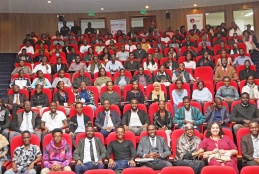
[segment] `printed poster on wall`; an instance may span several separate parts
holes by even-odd
[[[186,15],[187,19],[187,27],[188,31],[193,28],[194,23],[195,24],[197,25],[197,29],[201,29],[199,30],[203,29],[203,14],[188,14],[190,15]]]
[[[110,20],[111,32],[114,36],[116,34],[119,29],[120,31],[121,29],[122,33],[126,33],[126,19],[120,19],[116,20]]]

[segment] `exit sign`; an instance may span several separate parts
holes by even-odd
[[[141,11],[140,9],[140,14],[146,14],[147,12],[147,10],[146,9],[142,9]]]
[[[89,11],[88,14],[88,16],[95,16],[95,12],[93,11]]]

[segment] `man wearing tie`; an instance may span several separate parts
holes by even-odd
[[[143,137],[140,141],[137,151],[137,155],[144,158],[153,158],[154,160],[152,161],[143,163],[144,166],[152,168],[154,170],[160,170],[165,167],[172,166],[172,165],[170,162],[166,161],[166,159],[171,153],[169,148],[164,138],[156,135],[156,129],[154,125],[149,125],[147,128],[148,136]]]
[[[62,63],[62,61],[61,57],[58,57],[57,60],[57,64],[52,66],[52,70],[51,71],[52,75],[56,74],[57,73],[61,70],[64,70],[64,72],[67,72],[67,66],[66,65]]]
[[[11,140],[14,136],[19,135],[24,131],[28,131],[33,134],[36,134],[38,137],[40,141],[41,139],[41,134],[40,130],[41,126],[41,119],[38,113],[31,110],[31,102],[29,101],[25,101],[24,104],[24,112],[20,112],[16,114],[13,115],[13,117],[10,129],[12,130],[9,135],[9,141],[11,141]]]
[[[20,93],[20,89],[19,86],[15,85],[14,86],[13,88],[14,94],[8,94],[5,106],[6,106],[7,110],[8,108],[10,112],[12,115],[15,115],[17,110],[22,109],[24,106],[23,102],[28,100],[24,94]]]
[[[100,132],[102,133],[104,137],[106,137],[108,136],[110,132],[114,132],[116,127],[118,127],[121,123],[121,119],[119,115],[116,111],[110,110],[110,104],[109,100],[104,100],[103,104],[104,106],[104,110],[103,112],[99,112],[97,117],[95,121],[95,124]]]
[[[74,152],[73,155],[73,159],[78,162],[77,163],[75,167],[75,170],[76,174],[83,174],[85,171],[95,169],[103,169],[104,167],[103,160],[105,157],[106,151],[105,147],[103,143],[99,138],[95,137],[94,136],[94,128],[91,126],[87,126],[85,130],[86,136],[86,138],[80,140],[77,147]]]

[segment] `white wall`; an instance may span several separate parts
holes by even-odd
[[[143,27],[144,26],[143,22],[143,18],[141,17],[137,17],[139,18],[131,18],[131,23],[132,27]]]

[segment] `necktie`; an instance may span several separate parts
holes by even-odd
[[[90,145],[90,151],[91,161],[94,162],[95,162],[94,154],[93,149],[92,141],[91,140],[89,141]]]
[[[153,138],[150,139],[152,140],[151,145],[154,149],[155,147],[155,139]]]
[[[109,112],[105,112],[106,114],[104,122],[104,127],[107,127],[108,123],[108,118],[109,120],[108,113]]]
[[[18,104],[19,104],[19,101],[18,94],[16,94],[15,103]]]
[[[81,82],[83,82],[84,78],[82,76],[81,78]]]
[[[26,115],[26,130],[29,130],[29,117],[28,119],[29,115],[28,113],[24,114]]]

